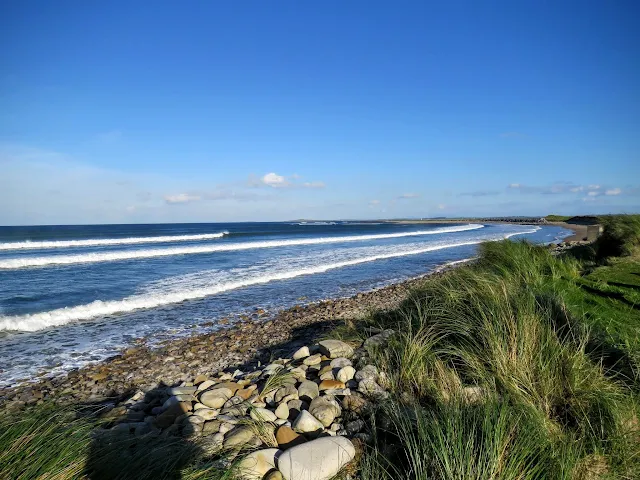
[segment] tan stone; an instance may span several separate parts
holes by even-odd
[[[206,375],[198,375],[194,380],[194,385],[199,385],[209,379],[208,378]]]
[[[323,380],[319,385],[319,389],[320,391],[324,390],[333,389],[341,389],[345,388],[345,384],[343,382],[336,380]]]
[[[278,428],[276,432],[276,440],[280,448],[286,449],[291,447],[306,442],[305,438],[300,435],[288,426],[284,425]]]
[[[246,388],[244,389],[240,389],[235,392],[235,395],[242,398],[242,399],[247,400],[250,398],[253,393],[253,389],[250,389]]]

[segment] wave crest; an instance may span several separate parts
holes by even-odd
[[[333,237],[324,237],[300,239],[265,241],[221,244],[200,246],[175,247],[159,249],[135,250],[108,252],[97,252],[73,255],[63,255],[6,259],[0,261],[0,269],[15,269],[53,265],[62,265],[104,262],[178,255],[195,254],[235,251],[252,249],[324,244],[397,238],[459,232],[484,228],[482,224],[470,224],[468,225],[438,228],[431,230],[395,233],[391,234],[379,234]]]
[[[47,241],[28,241],[0,243],[0,250],[50,249],[53,248],[69,248],[80,247],[103,246],[123,245],[153,243],[164,243],[190,241],[200,241],[221,238],[230,233],[226,231],[217,233],[169,236],[137,237],[98,239],[69,240]]]

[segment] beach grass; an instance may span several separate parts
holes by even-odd
[[[605,232],[586,261],[569,254],[557,257],[547,247],[509,241],[483,244],[476,264],[427,281],[396,312],[369,317],[368,324],[398,332],[386,348],[371,352],[376,364],[387,373],[394,398],[381,412],[390,426],[373,436],[381,442],[370,450],[374,458],[363,463],[363,477],[480,479],[551,478],[583,479],[600,478],[640,478],[640,428],[638,422],[638,337],[640,329],[637,295],[640,277],[638,216],[617,216],[604,219]]]

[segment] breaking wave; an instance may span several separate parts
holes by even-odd
[[[133,250],[105,252],[96,252],[81,254],[15,258],[0,260],[0,269],[16,269],[42,266],[93,263],[180,255],[235,251],[252,249],[337,243],[429,235],[459,232],[479,229],[485,226],[480,224],[468,224],[470,225],[437,228],[431,230],[385,234],[378,234],[332,237],[326,237],[264,241],[196,246],[174,247],[159,249]]]
[[[76,240],[42,241],[28,241],[0,243],[0,250],[15,250],[38,249],[63,248],[103,246],[126,245],[152,243],[161,243],[208,240],[221,238],[230,232],[225,231],[220,233],[188,235],[168,236],[138,237]]]
[[[182,290],[166,292],[150,292],[131,296],[121,300],[109,301],[95,301],[91,303],[77,306],[61,308],[45,312],[24,315],[0,317],[0,331],[35,331],[66,324],[72,322],[139,310],[180,303],[185,301],[200,299],[228,291],[250,286],[326,272],[330,270],[342,268],[375,261],[425,253],[450,248],[473,245],[489,240],[495,240],[535,232],[539,227],[535,229],[507,234],[492,238],[478,238],[466,241],[425,246],[427,247],[367,256],[359,258],[281,271],[264,273],[235,281],[223,281],[208,285],[201,285],[196,288],[186,288]]]

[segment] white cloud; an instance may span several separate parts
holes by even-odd
[[[446,209],[447,206],[444,204],[440,204],[436,207],[440,210],[442,210]]]
[[[187,203],[201,200],[201,197],[197,195],[193,195],[186,193],[178,193],[180,194],[166,195],[164,198],[167,204],[176,204]]]
[[[405,193],[399,196],[398,195],[398,199],[408,199],[419,198],[420,196],[420,194],[414,193]]]
[[[593,184],[586,187],[590,190],[597,190],[601,188],[601,186],[596,184]]]
[[[376,199],[369,201],[369,205],[371,206],[375,206],[380,204],[380,200],[374,200]]]
[[[595,191],[590,191],[586,194],[591,197],[598,196],[599,194],[599,192]]]
[[[512,188],[520,188],[521,186],[521,184],[517,183],[512,183],[507,187]]]
[[[297,180],[301,179],[301,175],[295,174],[287,176],[280,175],[274,172],[270,172],[261,177],[257,177],[253,174],[249,176],[248,185],[251,187],[257,187],[266,186],[274,188],[313,188],[318,189],[326,186],[322,181],[310,181],[301,183]]]
[[[261,182],[266,185],[276,188],[286,187],[288,183],[284,177],[275,173],[271,172],[272,173],[268,173],[261,178]]]
[[[605,195],[612,196],[620,195],[622,192],[623,191],[619,188],[612,188],[614,189],[609,189],[605,191]]]

